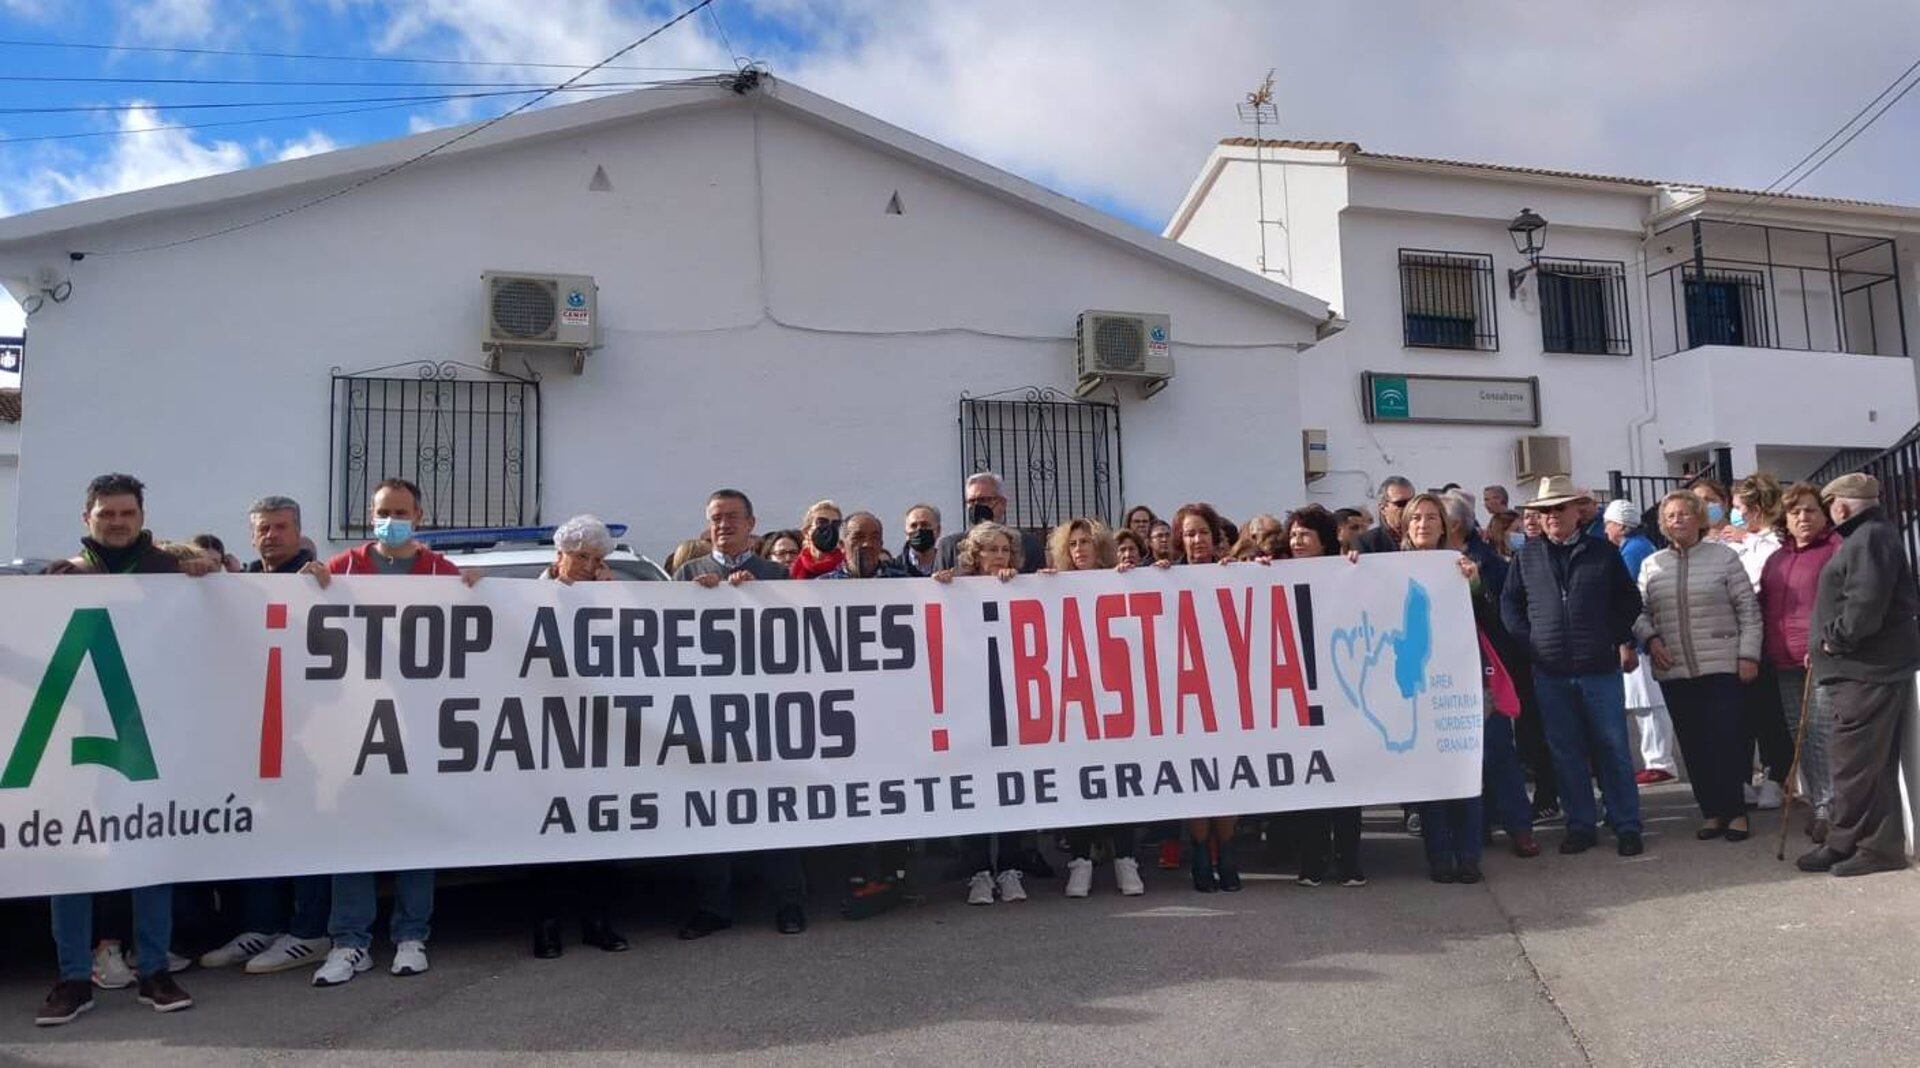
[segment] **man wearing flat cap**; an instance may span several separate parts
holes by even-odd
[[[1831,829],[1825,843],[1796,861],[1801,870],[1851,876],[1906,868],[1903,820],[1900,812],[1899,755],[1901,728],[1915,701],[1915,671],[1920,668],[1920,601],[1897,527],[1881,506],[1879,480],[1860,472],[1834,479],[1821,492],[1842,542],[1821,573],[1809,634],[1810,671],[1826,696],[1834,719],[1831,759],[1835,796]]]
[[[1561,854],[1579,854],[1596,845],[1598,814],[1589,780],[1598,777],[1620,856],[1633,856],[1643,852],[1642,823],[1625,718],[1623,671],[1638,667],[1632,628],[1643,607],[1639,588],[1612,542],[1584,533],[1580,515],[1593,501],[1565,475],[1542,478],[1534,497],[1523,507],[1540,515],[1545,536],[1525,543],[1515,554],[1501,597],[1501,617],[1512,636],[1526,646],[1532,658],[1535,688],[1567,822]]]

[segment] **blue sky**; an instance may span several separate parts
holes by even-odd
[[[629,66],[678,69],[606,71],[596,82],[648,81],[729,67],[739,55],[843,101],[1157,231],[1218,137],[1242,134],[1233,105],[1274,67],[1283,135],[1355,139],[1373,150],[1764,187],[1895,77],[1920,53],[1920,5],[1907,0],[1855,0],[1845,5],[1751,2],[1540,4],[1484,0],[1473,3],[1060,0],[1042,6],[1013,0],[720,0],[623,60]],[[0,0],[0,215],[494,115],[525,96],[468,96],[563,80],[571,69],[506,65],[510,62],[588,65],[649,30],[690,3],[631,0]],[[1920,90],[1799,187],[1804,191],[1920,204]],[[138,49],[298,52],[365,58],[349,62]],[[0,300],[0,334],[18,326],[18,312]],[[124,49],[39,47],[45,42],[119,46]],[[265,83],[182,84],[131,78]],[[151,126],[227,124],[151,132]]]

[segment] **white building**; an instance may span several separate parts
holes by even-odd
[[[23,556],[68,553],[76,539],[80,488],[92,474],[125,469],[148,481],[150,524],[165,537],[211,530],[241,544],[245,504],[262,493],[288,493],[306,505],[308,533],[325,544],[363,538],[369,481],[399,473],[425,485],[433,520],[452,526],[556,521],[583,510],[633,524],[633,542],[653,555],[701,528],[706,493],[731,484],[754,496],[762,530],[791,525],[820,496],[879,512],[897,539],[899,515],[917,499],[941,504],[956,527],[964,471],[994,465],[1009,477],[1017,520],[1032,524],[1086,512],[1117,519],[1127,503],[1208,499],[1238,517],[1299,499],[1298,353],[1341,325],[1322,301],[1149,233],[784,82],[751,87],[709,80],[521,114],[384,177],[453,134],[441,131],[0,220],[0,279],[18,296],[64,278],[72,293],[32,317],[31,411],[20,450],[18,545]],[[576,376],[569,354],[507,354],[498,377],[479,368],[490,306],[483,271],[592,276],[566,321],[587,324],[599,342]],[[1177,376],[1154,397],[1123,381],[1076,402],[1076,321],[1088,308],[1169,314]]]
[[[1370,153],[1353,143],[1229,138],[1216,147],[1165,231],[1171,238],[1327,300],[1352,326],[1301,361],[1302,425],[1326,431],[1326,470],[1308,494],[1331,505],[1363,499],[1385,474],[1404,473],[1418,485],[1508,483],[1523,473],[1563,470],[1599,490],[1611,473],[1667,475],[1707,463],[1720,448],[1736,474],[1765,468],[1787,478],[1808,475],[1843,449],[1884,449],[1919,421],[1912,354],[1920,344],[1919,209],[1801,196],[1767,197],[1731,189]],[[1528,207],[1547,221],[1538,267],[1512,284],[1512,271],[1529,267],[1507,228]],[[1522,438],[1564,438],[1536,443],[1519,457]]]

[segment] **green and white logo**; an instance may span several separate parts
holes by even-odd
[[[134,782],[158,779],[157,767],[122,651],[106,608],[77,609],[71,617],[35,693],[21,733],[0,776],[0,790],[30,787],[82,664],[91,657],[114,730],[113,737],[83,736],[72,739],[71,764],[91,764],[112,768]]]
[[[1402,376],[1377,376],[1370,377],[1372,410],[1376,420],[1407,420],[1410,416],[1407,379]]]

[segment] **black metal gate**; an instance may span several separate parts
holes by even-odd
[[[1712,450],[1706,463],[1699,468],[1679,475],[1641,475],[1627,474],[1617,470],[1609,471],[1609,500],[1624,499],[1632,501],[1643,511],[1651,509],[1668,493],[1689,488],[1700,477],[1708,475],[1730,490],[1733,483],[1731,449],[1722,447]],[[1659,542],[1655,522],[1646,531]]]
[[[330,401],[329,522],[331,538],[361,537],[370,530],[370,489],[387,477],[403,477],[421,486],[427,529],[531,525],[538,522],[540,497],[539,440],[540,395],[538,381],[449,361],[423,361],[349,373],[333,370]]]
[[[987,470],[1000,475],[1008,503],[1007,522],[1018,527],[1041,530],[1082,515],[1114,523],[1123,489],[1119,408],[1114,404],[1080,401],[1052,389],[1030,388],[976,398],[961,396],[960,405],[962,477]]]

